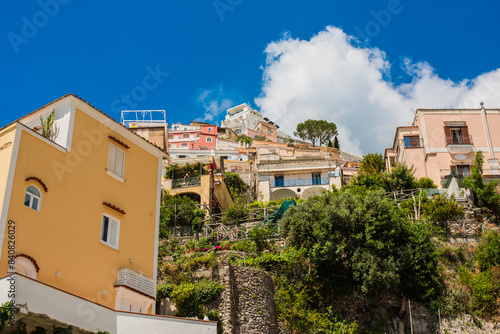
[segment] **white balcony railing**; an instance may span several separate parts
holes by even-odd
[[[117,285],[122,285],[143,293],[156,299],[156,285],[154,281],[145,275],[141,272],[137,272],[129,268],[125,268],[118,271]]]

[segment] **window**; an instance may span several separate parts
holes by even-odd
[[[275,187],[283,187],[284,185],[284,176],[282,175],[277,175],[274,177],[275,181]]]
[[[271,129],[267,129],[267,134],[270,135],[271,135],[272,132]]]
[[[208,128],[207,130],[208,132],[212,132],[212,128]]]
[[[34,186],[29,186],[26,191],[25,200],[24,205],[25,203],[25,206],[29,207],[37,211],[40,211],[41,194],[39,190]]]
[[[405,136],[404,139],[404,143],[406,148],[416,148],[420,147],[420,143],[419,136]]]
[[[187,143],[181,143],[181,147],[187,147],[188,146]]]
[[[123,178],[124,172],[125,151],[122,150],[112,144],[110,144],[108,162],[108,168],[107,166],[108,171],[112,173],[121,178]]]
[[[210,137],[206,137],[206,142],[212,142],[212,138]]]
[[[451,167],[452,169],[452,175],[455,175],[459,177],[466,177],[470,175],[470,166],[468,165],[457,165]]]
[[[175,137],[173,135],[169,135],[168,137],[169,139],[173,139]]]
[[[472,144],[471,138],[470,138],[467,126],[445,126],[445,132],[446,142],[448,145],[453,144],[455,145]]]
[[[120,221],[117,219],[110,216],[104,213],[102,218],[101,237],[101,243],[102,243],[115,249],[118,249],[119,235]]]
[[[320,185],[321,183],[321,173],[317,172],[313,173],[312,174],[312,184],[315,185]]]
[[[183,138],[189,138],[189,134],[183,134]]]

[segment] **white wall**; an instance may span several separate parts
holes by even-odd
[[[115,316],[114,311],[83,299],[19,275],[16,275],[16,304],[26,304],[29,311],[34,313],[45,314],[54,319],[87,330],[97,332],[98,330],[116,333],[115,326]]]
[[[71,140],[70,136],[71,135],[72,120],[74,117],[74,109],[71,104],[69,100],[58,102],[44,109],[41,114],[37,113],[37,115],[29,116],[22,120],[21,119],[21,123],[32,129],[37,126],[41,126],[40,118],[40,114],[45,120],[50,113],[55,109],[55,120],[54,122],[56,130],[56,136],[54,141],[59,145],[69,150],[70,148]]]
[[[44,314],[54,319],[82,329],[95,332],[99,331],[107,331],[112,334],[121,334],[144,333],[152,334],[156,333],[173,334],[193,334],[198,333],[217,334],[217,322],[193,320],[182,318],[137,314],[112,310],[31,279],[16,274],[16,296],[15,301],[16,305],[25,304],[30,313]],[[10,284],[7,277],[0,279],[0,304],[10,301],[8,294]]]
[[[164,316],[155,316],[139,315],[131,313],[121,312],[117,314],[117,332],[121,334],[141,334],[145,333],[152,334],[217,334],[217,326],[216,322],[201,321],[175,318]]]

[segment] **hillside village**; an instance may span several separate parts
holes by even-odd
[[[500,195],[498,191],[500,143],[500,109],[488,109],[482,104],[475,109],[416,109],[412,125],[394,128],[394,139],[383,152],[359,156],[343,150],[334,123],[323,122],[325,136],[300,133],[299,129],[284,129],[246,103],[229,108],[221,125],[195,121],[183,125],[161,110],[123,110],[120,123],[76,95],[68,94],[0,128],[0,231],[5,231],[0,241],[0,331],[7,333],[430,333],[499,333],[500,249]]]

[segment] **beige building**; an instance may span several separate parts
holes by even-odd
[[[278,143],[269,144],[267,145],[263,144],[256,147],[256,163],[254,169],[255,173],[258,197],[259,200],[268,201],[272,199],[277,199],[293,197],[306,199],[312,196],[321,194],[325,190],[329,190],[334,186],[340,189],[341,185],[341,172],[340,163],[341,157],[337,149],[325,147],[313,147],[301,148],[293,147]]]

